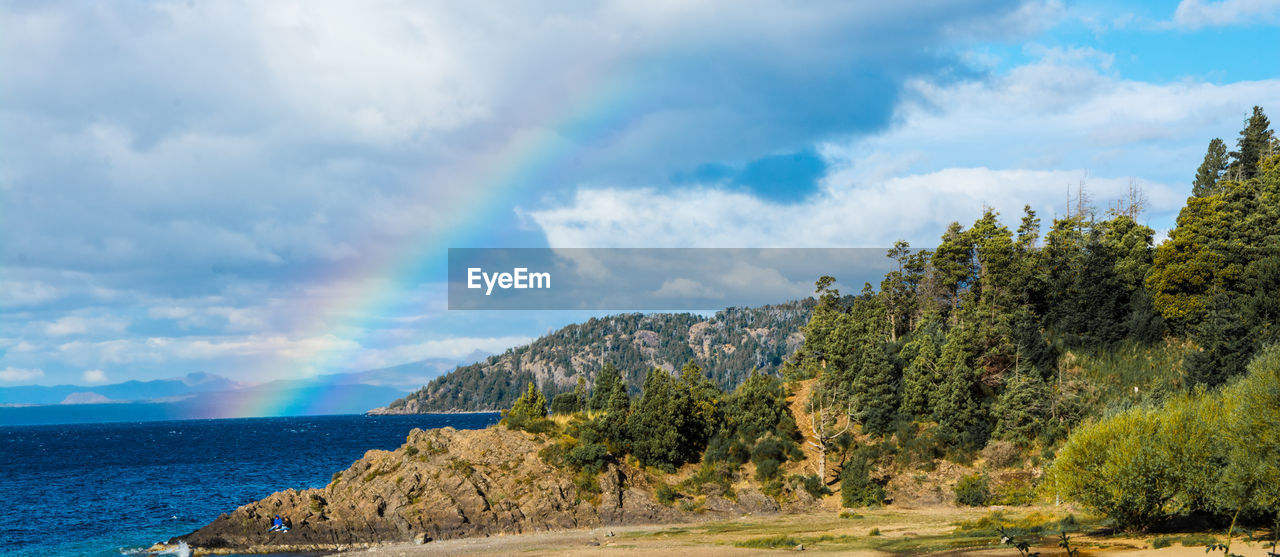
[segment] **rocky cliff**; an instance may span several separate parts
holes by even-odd
[[[697,507],[665,506],[655,501],[649,475],[626,464],[612,464],[596,478],[598,490],[583,491],[575,485],[572,475],[544,463],[538,454],[545,443],[532,434],[493,427],[485,430],[460,431],[450,428],[412,431],[404,445],[393,451],[371,451],[321,489],[283,491],[223,515],[209,525],[170,542],[184,541],[199,551],[262,552],[337,549],[388,542],[421,541],[615,524],[656,523],[780,510],[776,501],[751,488],[736,490],[732,501],[715,492],[703,495]],[[289,516],[294,526],[290,532],[268,532],[273,516]],[[812,499],[792,505],[812,504]]]

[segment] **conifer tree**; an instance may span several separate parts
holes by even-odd
[[[1249,180],[1258,174],[1260,160],[1267,155],[1272,143],[1273,135],[1269,121],[1261,107],[1255,105],[1251,116],[1246,122],[1246,126],[1240,133],[1237,143],[1238,150],[1229,154],[1234,158],[1230,166],[1229,175],[1237,181]]]
[[[621,384],[622,382],[620,373],[612,362],[606,362],[598,374],[597,374],[588,405],[589,409],[595,411],[604,410],[608,405],[616,385]]]
[[[1192,192],[1195,197],[1205,197],[1217,193],[1217,184],[1227,170],[1229,162],[1228,154],[1225,143],[1219,138],[1214,138],[1209,144],[1205,157],[1196,174]]]

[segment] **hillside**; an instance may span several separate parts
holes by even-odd
[[[346,549],[392,541],[431,540],[520,533],[613,524],[657,523],[811,508],[816,501],[800,492],[792,495],[786,507],[749,486],[727,496],[715,493],[701,499],[697,509],[661,504],[654,495],[656,480],[643,470],[625,463],[611,463],[586,487],[575,483],[572,473],[547,464],[539,454],[549,443],[542,437],[498,427],[461,432],[450,428],[411,432],[405,444],[394,451],[370,451],[322,489],[286,490],[224,514],[207,526],[170,542],[184,541],[198,550],[266,552]],[[273,515],[290,516],[295,528],[285,533],[268,532]]]
[[[673,371],[692,359],[698,363],[710,379],[729,390],[742,382],[753,369],[776,375],[780,366],[802,343],[801,327],[808,321],[814,301],[806,300],[753,308],[728,308],[708,318],[690,314],[621,314],[570,325],[525,345],[472,365],[462,366],[374,413],[415,413],[506,409],[531,381],[549,396],[574,389],[579,377],[585,377],[589,387],[605,362],[611,362],[621,370],[631,393],[638,392],[646,372],[654,366]]]

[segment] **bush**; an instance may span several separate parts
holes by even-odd
[[[854,454],[842,470],[840,475],[841,495],[842,505],[847,508],[853,508],[879,505],[883,503],[885,496],[884,488],[870,479],[870,466],[865,456],[859,453]]]
[[[986,461],[987,466],[994,468],[1008,468],[1021,463],[1022,457],[1022,452],[1010,442],[999,440],[989,442],[982,452],[982,456]]]
[[[664,484],[659,484],[655,491],[655,496],[659,503],[668,506],[674,505],[675,500],[684,496],[680,492],[670,485]]]
[[[786,443],[774,437],[769,437],[760,441],[751,453],[751,460],[756,466],[756,479],[763,482],[768,480],[777,478],[781,468],[781,463],[787,460],[789,456]]]
[[[566,392],[555,395],[551,402],[551,413],[561,415],[571,414],[579,412],[583,404],[579,397],[579,395],[573,392]]]
[[[791,479],[794,484],[798,484],[806,492],[817,499],[830,494],[833,492],[824,485],[820,478],[814,473],[809,475],[794,475]]]
[[[1211,510],[1209,497],[1215,491],[1224,461],[1224,448],[1220,440],[1220,399],[1202,393],[1178,397],[1157,408],[1136,408],[1079,429],[1072,435],[1059,453],[1051,470],[1051,479],[1062,494],[1098,511],[1114,520],[1119,527],[1131,530],[1146,529],[1176,511]]]
[[[986,505],[991,496],[988,478],[984,475],[975,474],[962,478],[955,487],[954,490],[957,504],[977,507]]]
[[[537,390],[534,384],[530,381],[526,392],[519,397],[513,404],[512,408],[504,414],[502,421],[509,429],[529,431],[535,433],[540,433],[548,431],[555,426],[545,419],[547,415],[547,400],[541,391]]]

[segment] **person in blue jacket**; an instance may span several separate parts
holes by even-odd
[[[274,517],[271,528],[268,530],[273,532],[277,531],[281,531],[284,529],[284,525],[283,520],[280,515],[276,514]]]

